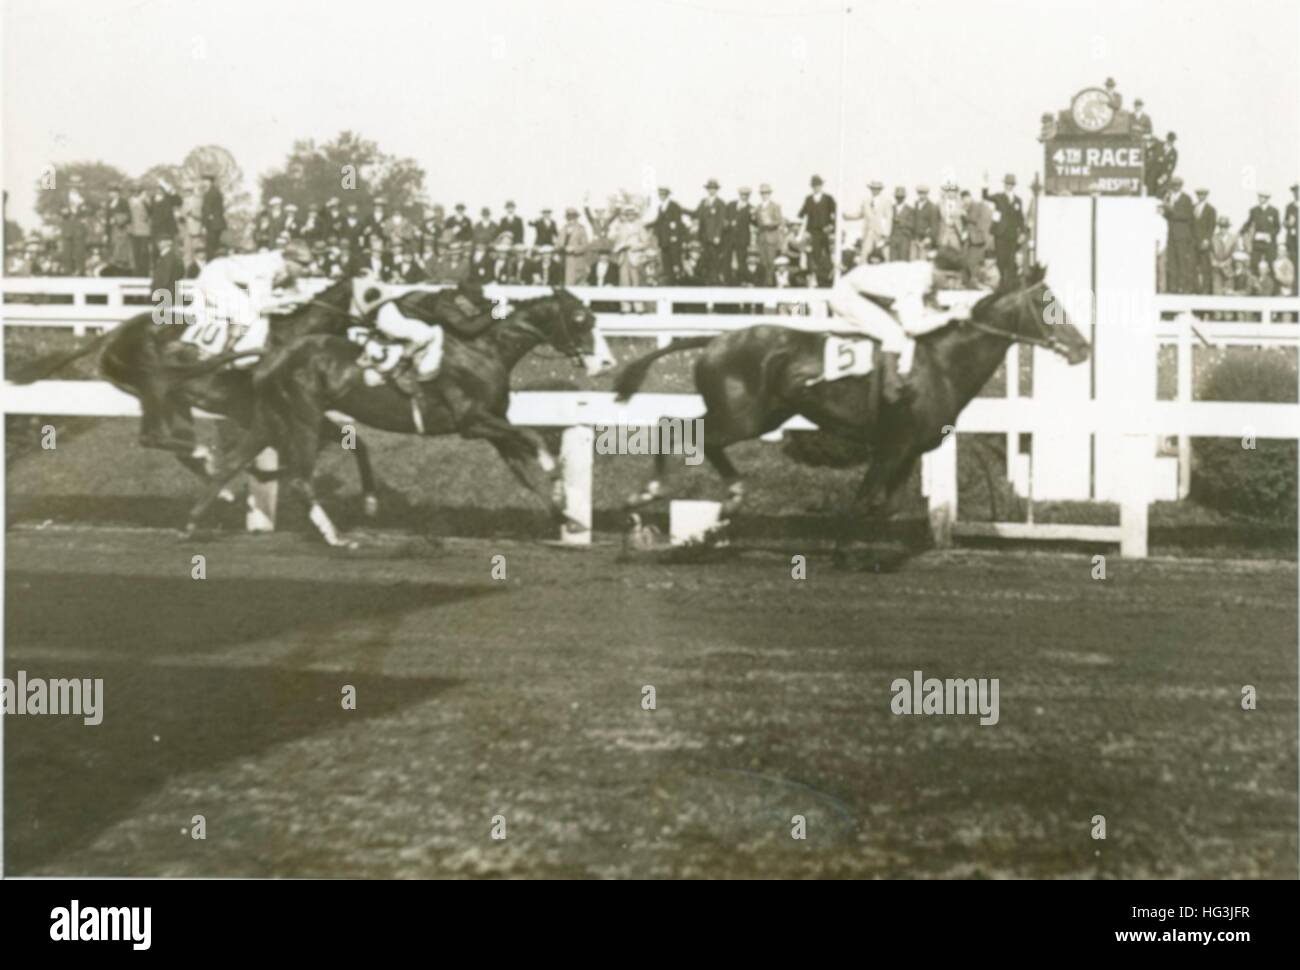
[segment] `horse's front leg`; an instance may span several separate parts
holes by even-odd
[[[504,417],[487,412],[477,411],[459,430],[462,437],[487,440],[493,445],[521,484],[540,498],[547,507],[552,519],[566,528],[586,530],[584,525],[568,517],[564,509],[564,487],[558,463],[538,438],[526,431],[513,425]],[[538,480],[535,470],[541,470],[545,484]]]

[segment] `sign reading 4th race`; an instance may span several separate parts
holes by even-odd
[[[1045,166],[1047,195],[1071,194],[1138,195],[1142,192],[1144,164],[1144,148],[1139,137],[1061,136],[1047,143]]]

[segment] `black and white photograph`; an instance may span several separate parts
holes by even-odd
[[[3,0],[3,683],[2,871],[5,879],[284,880],[1295,880],[1300,874],[1297,520],[1300,9],[1293,0],[489,0],[464,4],[263,0]],[[1145,892],[1125,916],[1090,926],[1108,939],[1247,942],[1252,928],[1229,891],[1196,899]],[[56,941],[143,939],[68,894],[37,935]]]

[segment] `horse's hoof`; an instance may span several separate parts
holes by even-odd
[[[379,500],[377,496],[373,494],[366,494],[363,499],[363,511],[366,518],[373,518],[377,517],[379,510]]]

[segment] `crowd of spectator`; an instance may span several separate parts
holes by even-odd
[[[1285,296],[1297,294],[1297,205],[1300,200],[1300,183],[1290,186],[1291,199],[1282,215],[1270,202],[1270,192],[1260,192],[1244,222],[1234,228],[1234,219],[1217,211],[1206,188],[1196,188],[1194,200],[1184,189],[1182,178],[1173,177],[1160,207],[1168,225],[1166,243],[1158,259],[1158,287],[1162,292],[1231,295]]]
[[[1027,256],[1029,221],[1013,175],[1006,175],[1001,191],[991,193],[986,177],[978,195],[946,181],[932,198],[929,186],[896,187],[890,198],[879,180],[869,181],[866,199],[837,218],[837,204],[814,175],[800,207],[787,215],[768,184],[738,187],[728,199],[715,179],[708,179],[698,202],[684,207],[665,186],[650,200],[625,196],[565,209],[558,221],[550,207],[528,219],[508,200],[499,213],[484,205],[472,219],[465,205],[397,208],[380,199],[367,206],[333,196],[320,206],[272,196],[254,218],[249,239],[239,246],[227,230],[224,201],[212,175],[174,188],[161,178],[148,185],[114,185],[97,204],[86,201],[74,179],[54,237],[37,237],[8,255],[9,275],[151,276],[166,248],[168,271],[194,277],[206,260],[229,251],[277,248],[296,238],[307,242],[313,257],[312,273],[320,276],[369,275],[391,282],[461,282],[614,286],[693,285],[802,287],[829,285],[833,281],[836,226],[846,229],[840,252],[841,272],[858,263],[932,258],[941,251],[963,269],[948,282],[951,286],[992,287],[1017,272]],[[1283,216],[1261,192],[1258,203],[1235,232],[1232,220],[1216,211],[1205,188],[1188,197],[1172,168],[1177,155],[1166,153],[1150,185],[1168,222],[1168,241],[1158,261],[1161,289],[1168,292],[1274,295],[1296,293],[1297,185]]]

